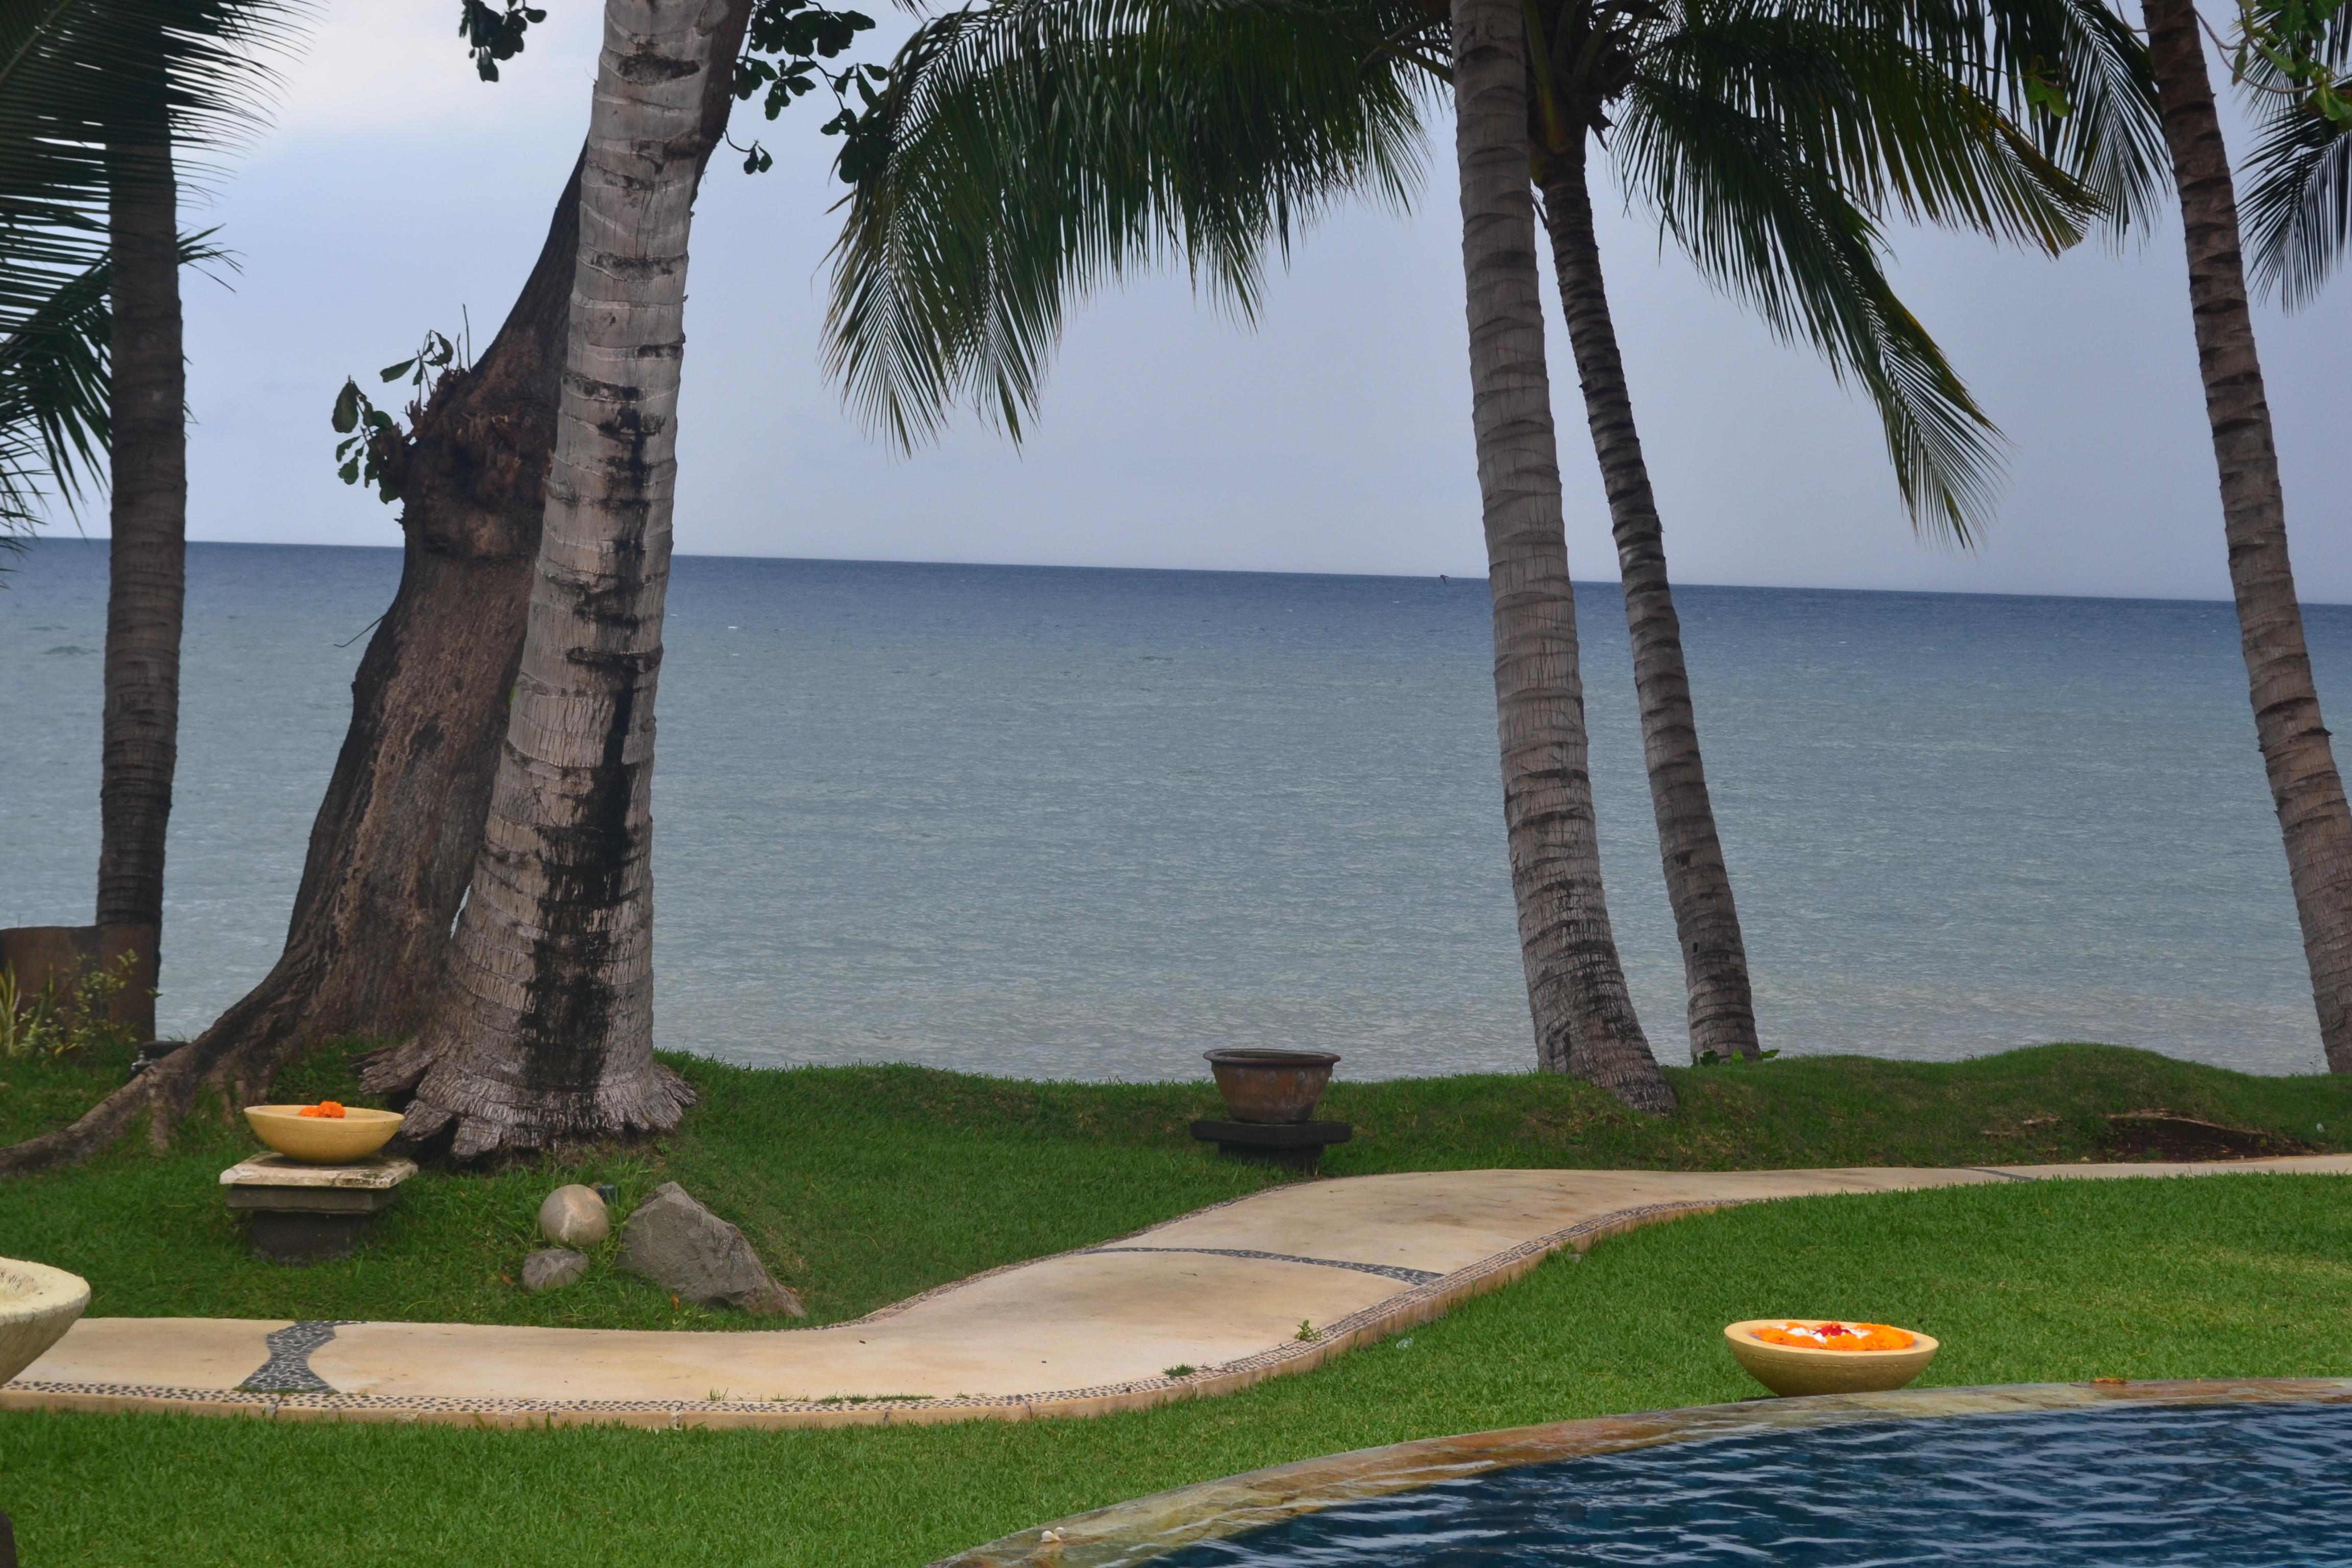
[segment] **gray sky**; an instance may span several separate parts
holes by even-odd
[[[1412,217],[1354,210],[1311,233],[1271,288],[1259,327],[1239,330],[1169,270],[1100,298],[1075,315],[1037,431],[1019,452],[968,416],[941,446],[897,457],[847,417],[817,368],[833,148],[814,100],[772,125],[738,110],[777,156],[773,172],[752,179],[715,160],[695,225],[677,536],[680,551],[712,553],[1287,571],[1472,574],[1481,571],[1448,119]],[[1939,234],[1902,237],[1902,289],[2014,443],[2007,503],[1984,548],[1969,555],[1916,542],[1897,504],[1873,416],[1807,352],[1784,347],[1659,247],[1648,217],[1602,193],[1604,260],[1676,576],[1685,582],[2191,597],[2228,593],[2176,225],[2118,255],[2095,244],[2052,262]],[[229,289],[190,279],[191,536],[207,540],[395,544],[392,512],[333,479],[328,409],[342,378],[404,357],[427,326],[456,331],[464,307],[485,347],[525,275],[585,124],[598,5],[562,0],[497,86],[478,82],[454,33],[455,0],[330,0],[274,128],[220,180],[209,215],[244,263]],[[2352,279],[2296,317],[2259,316],[2304,597],[2352,602],[2351,462],[2341,378],[2352,336]],[[1557,319],[1552,342],[1573,569],[1583,579],[1613,574],[1604,510]]]

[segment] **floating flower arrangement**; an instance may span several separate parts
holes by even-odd
[[[1807,1323],[1791,1321],[1756,1328],[1750,1331],[1756,1339],[1769,1343],[1804,1349],[1856,1352],[1879,1352],[1909,1350],[1916,1343],[1916,1335],[1885,1324],[1864,1323],[1846,1324],[1836,1322]]]
[[[341,1120],[347,1117],[346,1108],[340,1102],[327,1099],[316,1104],[299,1108],[296,1114],[300,1117]]]

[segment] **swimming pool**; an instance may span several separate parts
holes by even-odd
[[[952,1561],[968,1568],[1051,1563],[1065,1568],[1446,1568],[1640,1564],[1649,1568],[1857,1568],[1920,1563],[2038,1568],[2352,1568],[2352,1382],[2049,1385],[1782,1401],[1557,1425],[1360,1451],[1143,1499],[1014,1537]]]

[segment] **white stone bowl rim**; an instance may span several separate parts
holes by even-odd
[[[89,1304],[91,1289],[84,1279],[65,1270],[28,1260],[0,1258],[0,1326],[42,1319],[57,1312],[69,1310],[77,1314]]]

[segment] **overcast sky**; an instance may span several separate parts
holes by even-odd
[[[1471,442],[1449,120],[1442,121],[1414,216],[1352,211],[1311,232],[1272,288],[1258,328],[1241,331],[1170,271],[1103,296],[1075,314],[1037,430],[1019,452],[968,416],[941,445],[904,458],[860,430],[819,374],[818,333],[835,193],[814,100],[772,126],[738,110],[777,157],[763,177],[714,160],[695,223],[677,521],[677,548],[697,553],[1353,573],[1471,574],[1484,570]],[[1784,347],[1660,247],[1649,218],[1604,191],[1602,247],[1633,390],[1679,579],[1704,583],[2193,597],[2227,595],[2218,505],[2174,226],[2120,254],[2092,245],[2053,262],[1936,234],[1901,237],[1901,288],[2014,443],[2006,504],[1983,549],[1969,554],[1916,542],[1897,503],[1873,416],[1807,352]],[[191,226],[215,222],[243,264],[227,287],[189,279],[192,538],[389,545],[399,539],[391,511],[333,479],[328,410],[342,378],[404,357],[428,326],[456,331],[464,311],[485,346],[526,273],[586,122],[598,5],[561,0],[498,85],[478,82],[455,34],[456,0],[329,0],[272,131],[231,163]],[[2258,315],[2304,597],[2352,602],[2352,455],[2343,391],[2352,282],[2340,282],[2312,310]],[[1558,320],[1551,333],[1573,568],[1581,579],[1613,576],[1613,551]]]

